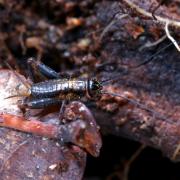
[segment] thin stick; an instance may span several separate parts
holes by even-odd
[[[116,19],[119,20],[124,18],[128,16],[128,14],[121,14],[123,15],[116,14],[112,21],[105,27],[100,36],[100,42],[102,39],[109,30],[111,26],[112,27],[116,21]]]
[[[172,42],[180,53],[180,48],[177,43],[175,39],[170,35],[168,28],[168,26],[173,26],[177,28],[180,28],[180,21],[172,20],[168,18],[164,18],[160,16],[156,15],[156,20],[160,23],[165,25],[165,31],[167,36]],[[153,18],[153,17],[152,13],[151,13],[147,11],[146,11],[135,4],[129,0],[122,0],[132,8],[134,9],[139,13],[147,17],[152,18]]]
[[[154,46],[156,46],[162,42],[167,38],[167,35],[166,34],[164,35],[156,41],[154,42],[148,42],[140,47],[139,50],[141,51],[146,48],[150,48]]]
[[[5,114],[1,113],[0,116],[0,120],[1,118],[2,122],[0,122],[0,127],[6,127],[15,129],[20,131],[34,134],[47,137],[49,138],[53,138],[57,139],[58,137],[59,129],[60,128],[52,124],[47,124],[40,121],[34,120],[29,121],[24,118],[24,117],[12,115],[10,114]]]
[[[169,21],[167,21],[165,25],[165,30],[166,34],[169,39],[174,45],[179,52],[180,52],[180,48],[178,44],[175,39],[171,36],[168,28],[169,26]]]
[[[131,157],[126,164],[124,170],[124,175],[123,180],[128,180],[128,176],[131,164],[134,162],[144,149],[146,146],[147,145],[142,144]]]
[[[146,11],[135,4],[129,0],[121,0],[123,1],[130,6],[130,7],[134,9],[139,13],[147,17],[152,18],[154,19],[152,15],[152,13],[151,13],[147,11]],[[166,18],[164,18],[160,16],[156,15],[156,17],[157,21],[158,21],[163,24],[165,25],[168,21],[169,23],[169,25],[172,26],[179,28],[180,28],[180,21],[173,20]]]
[[[162,5],[164,0],[161,0],[158,5],[154,8],[152,12],[152,16],[153,16],[155,20],[157,20],[155,15],[155,11]]]
[[[179,155],[180,153],[180,140],[177,144],[177,146],[171,158],[171,159],[175,161]]]

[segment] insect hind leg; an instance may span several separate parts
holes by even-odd
[[[18,103],[20,107],[24,108],[28,107],[32,109],[35,109],[48,107],[53,105],[57,105],[62,103],[62,100],[61,100],[57,98],[46,98],[32,99],[26,98],[25,100],[21,101]]]
[[[59,113],[59,119],[61,123],[63,119],[63,115],[65,107],[66,102],[65,100],[61,100],[57,98],[45,98],[33,99],[25,98],[24,100],[20,100],[18,103],[19,108],[20,108],[24,115],[26,112],[26,110],[25,110],[27,107],[33,109],[39,109],[52,106],[54,105],[58,105],[61,104],[61,107]]]
[[[53,79],[61,77],[59,76],[61,75],[54,70],[47,66],[41,62],[37,61],[33,58],[29,58],[27,61],[28,65],[34,69],[32,70],[39,71],[40,71],[41,74],[48,78]]]

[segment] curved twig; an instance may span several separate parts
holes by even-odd
[[[134,9],[139,13],[147,17],[154,19],[152,15],[153,14],[143,9],[135,4],[129,0],[121,0],[123,1],[127,4],[132,8]],[[169,23],[169,25],[172,26],[179,28],[180,28],[180,21],[172,20],[168,18],[166,18],[156,15],[156,17],[157,21],[165,25],[168,21]]]
[[[165,25],[165,30],[166,34],[169,39],[174,45],[179,52],[180,52],[180,48],[178,44],[174,38],[170,35],[168,27],[171,26],[178,28],[180,28],[180,21],[173,20],[168,18],[166,18],[156,15],[156,18],[157,22],[158,22]],[[134,9],[139,13],[147,17],[152,18],[153,18],[153,14],[143,9],[135,4],[129,0],[122,0],[132,8]]]

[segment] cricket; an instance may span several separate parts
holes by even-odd
[[[18,97],[16,96],[26,97],[23,101],[18,102],[20,107],[24,108],[28,107],[33,109],[42,108],[58,104],[62,104],[60,110],[60,114],[62,114],[63,107],[66,101],[80,100],[85,97],[92,100],[96,101],[101,98],[102,95],[105,94],[112,96],[123,98],[135,105],[143,109],[164,120],[167,118],[162,116],[153,110],[147,107],[146,105],[124,96],[123,95],[105,91],[103,89],[104,85],[106,85],[112,81],[118,81],[119,75],[111,79],[104,80],[99,82],[96,78],[81,79],[68,77],[68,78],[61,77],[62,75],[52,69],[44,64],[39,62],[32,58],[29,58],[27,61],[28,65],[36,69],[45,76],[51,80],[46,80],[38,83],[28,84],[23,84],[26,86],[17,86],[17,90],[18,94],[6,98]]]

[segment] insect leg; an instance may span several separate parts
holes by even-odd
[[[63,119],[63,115],[66,103],[66,100],[63,100],[61,106],[59,113],[59,119],[61,123]]]
[[[40,99],[31,99],[33,100],[26,99],[23,101],[19,101],[19,106],[22,107],[28,107],[32,109],[35,109],[47,107],[54,105],[58,105],[58,104],[62,103],[62,100],[61,100],[57,98],[42,98]]]
[[[36,61],[32,58],[29,58],[27,62],[28,62],[28,63],[33,69],[37,71],[38,69],[45,77],[53,79],[55,78],[59,78],[60,77],[59,73],[58,73],[49,67],[42,63],[38,61]]]

